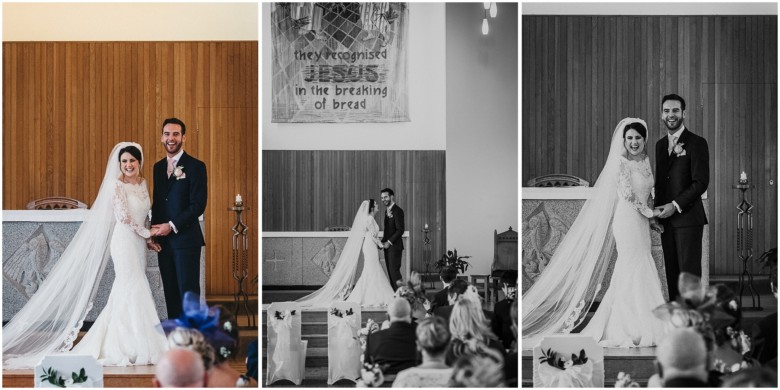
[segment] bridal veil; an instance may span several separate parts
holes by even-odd
[[[325,285],[315,292],[297,300],[302,306],[319,307],[330,307],[332,302],[346,300],[355,284],[357,278],[356,274],[363,243],[366,233],[367,225],[373,216],[369,214],[369,201],[365,200],[361,204],[351,227],[348,238],[336,264]]]
[[[560,243],[545,269],[533,285],[522,297],[522,336],[526,343],[535,344],[535,340],[552,333],[569,333],[583,321],[602,286],[615,246],[612,230],[612,222],[618,199],[617,181],[621,156],[626,157],[627,153],[623,143],[623,128],[630,123],[640,123],[646,127],[644,120],[633,118],[624,118],[614,130],[606,163],[591,191],[591,195],[583,205],[576,219]]]
[[[48,353],[67,351],[71,349],[86,316],[91,309],[93,300],[109,256],[109,246],[115,223],[112,200],[115,184],[120,175],[119,151],[126,146],[134,146],[143,151],[138,143],[122,142],[114,147],[108,159],[103,180],[94,203],[87,213],[86,218],[65,250],[37,291],[17,314],[3,328],[3,351],[4,369],[32,368]]]

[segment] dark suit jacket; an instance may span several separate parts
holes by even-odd
[[[778,358],[777,357],[778,312],[772,314],[763,318],[753,325],[751,337],[752,341],[751,350],[749,353],[750,357],[757,360],[764,367],[770,360]]]
[[[154,165],[154,197],[152,207],[152,224],[160,224],[172,221],[179,232],[156,238],[162,246],[168,245],[172,248],[187,248],[204,246],[205,243],[198,219],[204,212],[207,201],[207,176],[205,164],[184,152],[177,163],[177,167],[181,167],[184,173],[184,178],[178,179],[173,175],[168,179],[167,174],[167,158],[163,158]]]
[[[404,249],[402,237],[405,229],[404,220],[404,211],[396,204],[394,204],[391,209],[392,217],[388,217],[386,210],[384,217],[384,226],[382,242],[390,241],[392,244],[391,249],[401,250]]]
[[[429,311],[430,314],[433,314],[436,309],[440,307],[449,306],[447,288],[445,288],[434,294]]]
[[[505,349],[511,348],[512,343],[514,340],[514,336],[511,328],[512,324],[511,316],[510,315],[511,301],[505,299],[495,303],[494,308],[493,317],[491,321],[491,328],[493,332],[501,341]]]
[[[685,151],[685,155],[678,157],[674,152],[670,155],[668,154],[669,136],[662,137],[656,144],[655,206],[659,206],[674,201],[681,207],[682,213],[675,212],[670,218],[659,219],[665,226],[680,227],[698,226],[707,224],[707,220],[701,199],[701,195],[706,191],[709,183],[709,154],[707,141],[686,128],[679,137],[678,143]]]
[[[384,375],[396,374],[402,370],[416,366],[418,362],[416,343],[415,325],[404,322],[392,322],[389,328],[370,334],[367,339],[364,361],[376,363],[389,366],[384,371]]]

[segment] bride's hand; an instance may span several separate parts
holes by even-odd
[[[160,229],[157,227],[152,227],[150,230],[150,234],[152,237],[156,236]]]

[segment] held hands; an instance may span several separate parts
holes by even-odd
[[[667,203],[654,209],[654,216],[656,216],[660,218],[667,218],[673,215],[676,210],[673,204],[671,203]],[[655,211],[659,211],[658,215]]]
[[[386,241],[382,247],[384,249],[388,249],[390,246],[390,244],[388,240],[387,243]]]
[[[651,230],[658,232],[659,234],[664,232],[664,230],[663,225],[659,224],[657,220],[654,218],[653,217],[650,221],[650,226]]]
[[[165,236],[169,235],[171,231],[172,231],[170,226],[168,223],[160,224],[152,225],[151,231],[153,236]]]
[[[147,246],[147,249],[155,252],[159,252],[161,251],[161,247],[159,243],[155,242],[152,238],[148,238],[146,242]]]

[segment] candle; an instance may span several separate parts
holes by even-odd
[[[426,229],[428,229],[428,224],[426,223],[424,227]]]
[[[747,177],[746,173],[743,171],[742,170],[740,177],[740,181],[746,181],[748,180]]]
[[[235,198],[235,202],[239,203],[242,202],[242,198],[240,194],[237,194]]]

